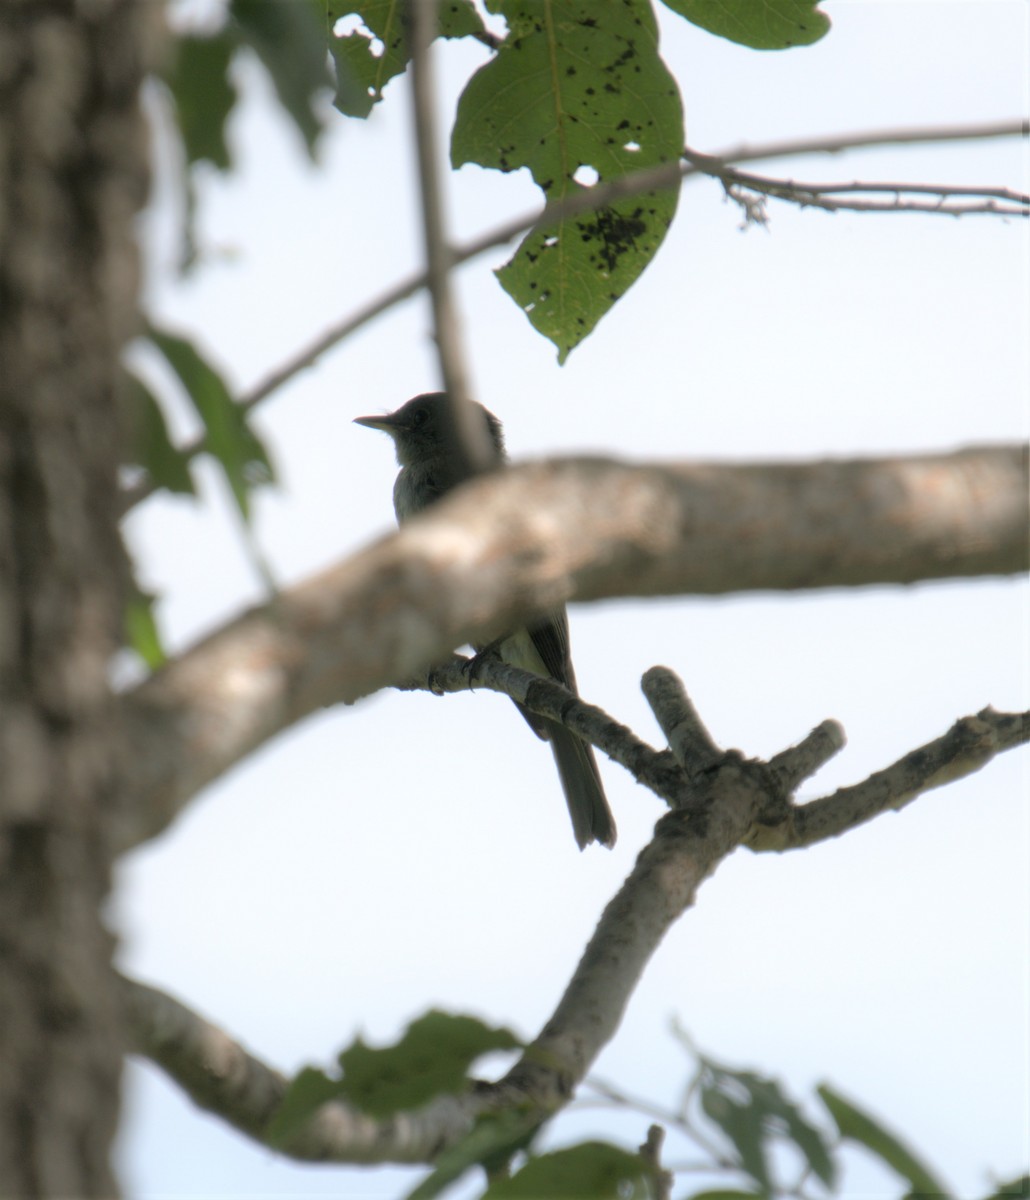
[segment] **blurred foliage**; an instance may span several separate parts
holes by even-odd
[[[328,1100],[340,1099],[378,1119],[419,1106],[441,1093],[455,1094],[465,1089],[470,1065],[488,1052],[518,1049],[520,1044],[509,1030],[487,1026],[475,1018],[432,1010],[410,1024],[398,1043],[378,1050],[367,1045],[359,1036],[336,1057],[341,1072],[333,1077],[314,1067],[304,1068],[292,1082],[269,1131],[274,1140],[282,1142],[318,1108]]]
[[[818,1087],[818,1093],[833,1119],[841,1138],[855,1142],[879,1158],[910,1185],[909,1195],[947,1195],[947,1190],[934,1175],[903,1142],[867,1113],[843,1097],[828,1085]]]
[[[222,21],[215,29],[202,32],[184,31],[172,39],[171,52],[162,73],[181,147],[183,167],[178,179],[183,199],[182,269],[187,270],[197,264],[195,228],[196,202],[193,170],[203,163],[226,172],[235,166],[227,125],[240,97],[234,77],[239,58],[253,56],[268,75],[284,114],[296,129],[312,160],[325,127],[327,113],[319,98],[333,85],[326,51],[325,0],[231,0],[222,12]]]
[[[203,424],[205,432],[201,448],[213,457],[220,467],[242,518],[248,523],[251,515],[251,494],[255,488],[274,481],[274,471],[268,451],[248,420],[248,410],[235,402],[223,377],[190,340],[150,326],[145,337],[168,364]],[[154,438],[152,444],[157,447],[159,456],[168,452],[161,438]],[[155,467],[160,468],[155,458],[141,464],[152,474]]]
[[[813,1173],[830,1189],[835,1185],[837,1171],[827,1140],[817,1127],[807,1120],[796,1103],[789,1098],[778,1082],[750,1071],[733,1070],[706,1056],[698,1056],[698,1070],[694,1083],[699,1093],[702,1112],[732,1143],[739,1169],[757,1183],[763,1193],[774,1191],[771,1150],[776,1142],[791,1142]]]
[[[163,665],[167,658],[162,642],[154,611],[156,596],[142,590],[133,579],[124,617],[126,646],[133,650],[150,670],[156,670]]]
[[[537,1200],[544,1197],[554,1200],[581,1200],[584,1196],[596,1200],[645,1200],[653,1194],[649,1188],[650,1170],[648,1163],[639,1155],[600,1141],[589,1141],[570,1148],[533,1156],[511,1176],[497,1179],[489,1185],[483,1195],[483,1200]]]
[[[125,462],[131,476],[142,480],[151,490],[164,489],[174,494],[197,496],[192,470],[193,458],[202,453],[209,455],[220,469],[243,523],[245,545],[252,564],[270,591],[275,591],[251,530],[252,497],[256,489],[275,481],[275,474],[269,452],[250,422],[248,408],[235,401],[221,373],[190,339],[148,325],[137,345],[150,348],[165,362],[182,395],[199,417],[205,433],[189,450],[177,446],[170,435],[163,406],[151,388],[134,370],[127,370],[122,391],[126,439]],[[155,610],[158,599],[147,593],[134,581],[124,617],[125,643],[153,671],[166,659]],[[165,395],[165,407],[172,399]]]
[[[631,1098],[606,1085],[588,1080],[575,1107],[606,1106],[642,1116],[642,1133],[655,1121],[644,1145],[633,1149],[593,1139],[560,1149],[536,1150],[533,1142],[548,1123],[539,1112],[510,1110],[482,1115],[465,1138],[442,1153],[431,1172],[408,1194],[407,1200],[432,1200],[477,1166],[485,1169],[487,1181],[481,1200],[588,1197],[592,1200],[662,1200],[692,1177],[705,1183],[679,1194],[686,1200],[755,1200],[759,1198],[828,1198],[850,1194],[844,1186],[849,1157],[857,1149],[898,1178],[897,1200],[953,1195],[935,1172],[884,1123],[825,1083],[815,1090],[820,1104],[813,1114],[777,1080],[752,1069],[734,1068],[696,1050],[681,1031],[676,1037],[690,1056],[680,1104],[669,1108]],[[467,1073],[477,1058],[491,1050],[516,1050],[520,1044],[507,1030],[490,1027],[473,1018],[433,1011],[412,1023],[397,1044],[380,1050],[369,1049],[360,1038],[337,1056],[342,1073],[334,1078],[315,1068],[304,1068],[293,1081],[270,1130],[282,1145],[327,1101],[340,1100],[380,1118],[428,1103],[438,1094],[456,1095],[476,1085]],[[1030,1195],[1025,1176],[992,1186],[984,1200]],[[665,1141],[677,1151],[686,1144],[694,1155],[689,1162],[658,1162],[658,1149]]]
[[[189,455],[174,444],[169,432],[163,408],[148,385],[134,372],[128,371],[124,391],[125,421],[128,432],[126,444],[127,465],[144,469],[154,485],[174,493],[195,495],[195,488],[190,469]]]
[[[337,69],[337,91],[334,103],[341,114],[365,119],[383,96],[383,89],[390,80],[405,71],[410,60],[404,12],[408,0],[367,0],[363,3],[355,3],[350,0],[325,0],[329,49]],[[438,36],[445,38],[487,37],[484,23],[471,0],[441,0],[438,7]]]

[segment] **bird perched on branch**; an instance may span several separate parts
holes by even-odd
[[[356,418],[356,423],[388,433],[394,441],[399,470],[392,497],[399,524],[427,507],[467,479],[471,473],[456,436],[451,433],[446,397],[442,392],[417,395],[392,414]],[[520,712],[537,735],[551,744],[579,848],[595,841],[609,847],[614,846],[616,830],[591,746],[559,723],[537,715],[515,701]],[[565,608],[560,606],[530,625],[511,633],[477,653],[497,652],[503,661],[558,682],[578,696],[569,646],[569,628]],[[506,460],[502,427],[495,416],[478,403],[472,406],[483,419],[496,466]]]

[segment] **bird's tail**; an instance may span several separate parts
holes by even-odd
[[[617,833],[614,819],[606,799],[601,779],[591,746],[561,725],[548,721],[545,735],[550,743],[568,807],[576,840],[581,849],[591,842],[596,841],[610,848],[615,844]]]

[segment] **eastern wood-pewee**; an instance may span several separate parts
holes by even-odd
[[[400,524],[467,479],[470,473],[449,433],[443,393],[426,393],[413,398],[392,414],[355,418],[359,424],[384,431],[392,436],[400,469],[393,492],[395,513]],[[616,828],[605,794],[591,746],[561,725],[515,704],[536,734],[550,743],[560,776],[577,843],[582,848],[595,840],[609,847],[615,844]],[[569,647],[569,630],[565,608],[560,606],[527,628],[518,629],[487,649],[495,649],[504,661],[557,681],[578,695]],[[502,428],[496,417],[477,403],[474,408],[483,416],[498,465],[506,460]]]

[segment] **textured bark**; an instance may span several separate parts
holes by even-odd
[[[110,828],[122,787],[117,714],[106,675],[121,623],[123,559],[117,534],[118,356],[132,323],[137,282],[132,220],[145,195],[146,156],[138,97],[143,65],[143,31],[156,7],[133,0],[4,0],[0,8],[0,1176],[0,1196],[112,1197],[117,1191],[108,1156],[117,1118],[122,1036],[110,963],[112,940],[99,918],[111,864]]]

